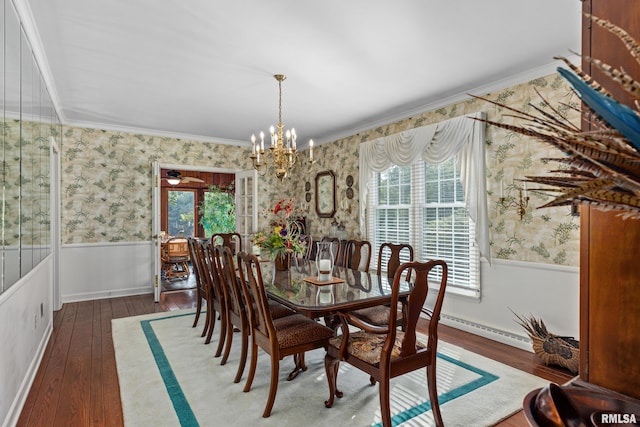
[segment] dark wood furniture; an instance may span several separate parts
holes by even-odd
[[[390,304],[392,283],[388,278],[341,267],[333,267],[333,277],[344,280],[344,282],[326,285],[317,285],[303,280],[307,278],[318,278],[314,260],[291,266],[290,271],[279,271],[275,269],[273,261],[262,261],[261,266],[261,272],[266,291],[270,298],[286,306],[299,313],[311,318],[325,318],[332,315],[338,311],[351,311],[371,307]],[[404,301],[410,290],[410,286],[408,282],[402,281],[400,285],[400,299]],[[353,285],[359,282],[359,286]]]
[[[369,241],[348,240],[346,244],[344,254],[343,267],[366,272],[369,270],[372,253],[372,247]]]
[[[243,250],[242,245],[242,239],[239,233],[234,232],[232,233],[216,233],[211,236],[211,244],[216,245],[220,245],[224,246],[229,247],[234,255],[238,253]]]
[[[580,379],[617,392],[640,399],[640,360],[637,356],[640,352],[640,269],[638,261],[640,250],[640,220],[624,220],[614,212],[605,212],[593,207],[582,207],[580,213],[581,217],[580,302]],[[622,67],[626,72],[640,80],[640,64],[631,56],[618,38],[597,25],[593,24],[585,17],[583,23],[583,54],[600,60],[616,68]],[[632,37],[640,41],[640,2],[633,0],[588,0],[583,2],[584,11],[600,18],[605,19],[624,29]],[[583,69],[618,100],[633,108],[635,100],[616,83],[605,77],[587,62],[583,62]],[[588,131],[592,122],[585,119],[582,127]]]
[[[334,256],[334,265],[338,266],[342,266],[343,257],[343,253],[341,251],[343,247],[342,241],[336,237],[325,236],[320,240],[323,242],[331,242],[331,248],[333,252]]]
[[[396,272],[392,287],[391,306],[397,306],[399,301],[400,285],[403,281],[403,273],[412,270],[415,274],[415,282],[408,299],[404,331],[397,330],[397,310],[388,310],[389,317],[382,327],[369,324],[348,313],[338,312],[342,323],[342,335],[330,339],[325,358],[325,367],[331,396],[324,404],[329,408],[334,404],[334,396],[341,398],[344,394],[338,390],[337,381],[340,361],[345,362],[369,374],[373,382],[379,382],[379,395],[383,426],[391,427],[390,400],[390,379],[425,367],[432,412],[437,426],[443,426],[438,400],[436,384],[436,356],[438,340],[437,330],[446,287],[447,273],[447,264],[440,260],[433,260],[425,263],[417,262],[403,264]],[[428,274],[434,268],[441,268],[441,279],[434,308],[429,323],[429,334],[426,342],[422,342],[416,335],[416,327],[429,291]],[[349,332],[349,325],[359,327],[361,331]]]
[[[202,333],[202,338],[206,335],[211,324],[212,307],[210,305],[209,289],[202,270],[203,257],[199,241],[194,238],[190,237],[188,241],[189,252],[194,274],[195,275],[197,299],[196,304],[196,311],[194,319],[193,327],[197,327],[202,310],[203,303],[206,307],[205,314],[205,324]]]
[[[402,263],[401,257],[404,257],[407,262],[413,261],[414,257],[413,247],[408,244],[395,244],[387,242],[381,245],[379,249],[376,272],[378,276],[383,276],[383,266],[386,258],[386,275],[389,281],[393,280],[396,272]],[[353,315],[368,323],[375,325],[383,325],[389,318],[389,306],[378,306],[359,310],[354,312]],[[402,324],[404,315],[405,307],[401,306],[401,315],[397,317],[398,325]],[[411,271],[407,271],[407,280],[411,279]]]
[[[234,257],[229,247],[220,245],[217,245],[212,248],[214,256],[215,268],[220,274],[225,302],[227,320],[224,352],[220,364],[225,365],[229,356],[233,340],[234,333],[236,330],[240,332],[241,346],[240,358],[238,368],[234,379],[234,383],[238,383],[242,376],[246,363],[248,351],[250,328],[248,317],[248,310],[242,288],[237,278]]]
[[[211,311],[210,324],[205,342],[205,344],[209,344],[214,330],[217,315],[220,319],[220,332],[217,349],[216,348],[215,357],[219,357],[222,353],[225,340],[228,320],[227,319],[226,299],[224,296],[224,292],[219,270],[216,265],[213,251],[209,241],[200,241],[199,245],[201,252],[202,259],[201,266],[201,273],[205,280],[208,291],[208,310]]]
[[[249,392],[256,371],[258,352],[258,347],[262,348],[271,357],[271,378],[268,398],[262,417],[269,417],[274,404],[278,385],[279,373],[279,361],[288,356],[293,355],[296,363],[296,375],[299,370],[306,370],[304,363],[304,352],[320,348],[326,348],[328,340],[333,336],[333,330],[309,318],[299,314],[295,314],[277,319],[273,319],[270,313],[267,294],[263,283],[260,263],[255,256],[242,253],[238,255],[238,270],[246,301],[256,301],[248,304],[251,333],[251,356],[250,369],[244,391]],[[292,373],[289,378],[296,376]]]
[[[589,419],[589,414],[601,408],[620,413],[640,411],[640,361],[637,356],[640,351],[640,278],[637,255],[640,250],[640,220],[624,220],[616,211],[604,211],[592,206],[580,206],[580,360],[579,377],[561,388],[574,399],[583,419]],[[591,24],[589,16],[583,16],[582,53],[617,68],[622,68],[636,79],[640,78],[640,65],[629,53],[618,38],[596,24]],[[640,41],[640,3],[633,0],[584,0],[583,11],[619,26],[635,39]],[[590,75],[617,100],[634,108],[635,99],[588,62],[583,60],[582,69]],[[531,426],[538,426],[534,405],[537,389],[524,398],[524,413]],[[582,119],[582,130],[597,131],[596,121],[584,113]],[[624,400],[629,407],[615,406]]]

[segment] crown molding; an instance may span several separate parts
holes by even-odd
[[[76,121],[68,121],[62,124],[71,127],[76,127],[127,133],[137,134],[182,140],[190,140],[243,147],[251,147],[250,143],[245,141],[198,135],[156,130],[152,129],[131,127],[121,126],[94,122]]]
[[[31,8],[26,0],[11,0],[17,15],[33,54],[46,88],[48,92],[57,115],[60,121],[64,124],[65,120],[58,94],[51,71],[45,53],[42,42]]]
[[[555,73],[558,66],[564,62],[555,59],[554,61],[544,65],[524,71],[479,87],[425,104],[418,107],[365,124],[351,130],[331,135],[314,141],[315,145],[320,145],[338,140],[396,122],[450,105],[465,101],[471,98],[470,94],[485,94],[495,92],[522,83]],[[566,58],[574,64],[579,66],[581,60],[579,55],[572,54]]]

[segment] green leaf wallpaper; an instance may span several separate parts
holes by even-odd
[[[65,127],[62,148],[62,238],[64,244],[78,243],[123,242],[147,241],[151,239],[152,207],[152,162],[157,161],[164,163],[226,168],[242,170],[250,168],[243,148],[220,144],[83,128]]]
[[[65,126],[62,147],[62,223],[63,243],[135,242],[151,240],[151,163],[156,162],[245,170],[252,167],[248,158],[249,149],[214,143]],[[522,222],[514,208],[505,209],[499,202],[501,181],[507,199],[516,197],[514,179],[545,173],[556,166],[545,163],[545,158],[557,155],[555,149],[537,141],[500,129],[487,127],[486,134],[487,186],[492,252],[493,258],[574,266],[579,265],[579,218],[570,215],[570,208],[535,209],[545,203],[545,197],[529,190],[530,206]],[[301,152],[292,177],[280,183],[270,171],[259,179],[258,209],[261,213],[271,208],[278,199],[292,196],[300,208],[305,206],[305,182],[311,182],[307,216],[310,232],[315,236],[330,234],[332,222],[343,223],[349,238],[358,238],[358,193],[359,189],[358,164],[359,144],[368,140],[478,111],[486,111],[488,119],[507,122],[511,120],[502,109],[480,100],[470,99],[315,147],[314,154],[317,162],[310,166],[306,160],[306,152]],[[530,109],[529,103],[540,105],[542,101],[536,91],[554,106],[565,104],[579,107],[579,100],[556,73],[482,96],[522,109]],[[315,214],[314,191],[315,174],[331,169],[336,175],[338,209],[334,219],[320,218]],[[355,197],[345,204],[347,186],[346,181],[349,174],[354,178],[353,189]],[[575,123],[579,123],[579,113],[565,107],[561,110]],[[259,215],[259,230],[267,227],[268,216]]]
[[[547,197],[531,191],[528,211],[521,222],[514,208],[505,209],[499,202],[501,182],[504,182],[504,197],[512,201],[517,195],[513,180],[523,178],[527,175],[545,174],[557,166],[545,163],[545,158],[558,155],[557,150],[545,144],[515,133],[487,126],[486,133],[487,189],[492,253],[493,258],[574,266],[579,266],[579,217],[571,216],[570,207],[535,209],[547,202]],[[336,221],[344,224],[350,238],[363,238],[358,233],[358,147],[362,142],[479,111],[485,111],[489,120],[512,122],[506,111],[476,98],[427,112],[314,148],[314,154],[319,161],[311,167],[298,168],[295,173],[307,176],[292,183],[291,194],[304,194],[305,179],[312,182],[317,172],[329,169],[336,173],[338,210],[335,217]],[[579,113],[565,106],[570,105],[579,108],[580,101],[560,76],[556,73],[482,96],[525,110],[531,110],[530,104],[541,106],[543,102],[536,91],[553,106],[564,105],[559,110],[575,123],[579,123]],[[308,220],[313,235],[321,236],[331,233],[332,219],[318,218],[315,214],[312,198]],[[350,174],[355,180],[353,187],[356,197],[350,201],[351,212],[340,207],[347,188],[346,178]]]

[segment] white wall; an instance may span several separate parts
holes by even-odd
[[[515,317],[509,309],[521,316],[542,318],[550,332],[563,336],[571,336],[579,338],[579,268],[555,265],[503,260],[494,260],[491,266],[484,261],[481,265],[481,276],[482,296],[480,301],[457,295],[447,294],[443,307],[442,323],[521,348],[531,350],[530,342],[524,330],[514,321]]]
[[[52,331],[52,256],[50,255],[26,275],[0,296],[0,420],[3,426],[12,426],[16,423]]]
[[[153,293],[154,285],[152,242],[125,242],[123,243],[76,244],[62,246],[60,260],[61,264],[60,269],[61,294],[63,302],[69,302],[148,293]]]

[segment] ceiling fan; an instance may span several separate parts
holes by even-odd
[[[171,185],[177,185],[183,183],[193,182],[204,183],[205,181],[199,178],[193,177],[181,177],[181,173],[175,170],[171,170],[166,173],[166,177],[161,178],[165,180]]]

